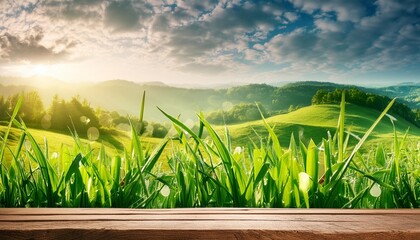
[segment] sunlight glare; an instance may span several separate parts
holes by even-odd
[[[44,75],[48,74],[49,70],[48,72],[48,67],[47,65],[39,64],[34,66],[32,71],[33,75]]]

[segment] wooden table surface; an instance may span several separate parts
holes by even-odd
[[[107,239],[381,239],[420,239],[420,209],[376,210],[301,209],[235,209],[231,208],[183,209],[42,209],[28,209],[4,208],[0,211],[0,240],[13,239]]]

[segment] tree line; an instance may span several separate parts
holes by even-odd
[[[206,115],[206,119],[213,124],[231,124],[250,121],[257,120],[261,120],[261,113],[266,117],[268,117],[268,113],[260,102],[258,105],[254,103],[241,103],[232,106],[231,109],[221,110],[210,112]]]
[[[355,104],[360,106],[372,108],[381,111],[388,105],[391,100],[392,99],[388,97],[365,92],[355,88],[346,90],[340,89],[336,89],[332,91],[322,90],[324,89],[318,90],[312,99],[312,104],[335,104],[340,103],[343,91],[345,91],[346,102]],[[403,118],[417,126],[420,127],[420,111],[417,109],[413,110],[404,104],[396,101],[392,107],[389,111],[390,115],[391,114],[397,115]]]
[[[86,99],[82,100],[79,96],[75,96],[68,100],[63,99],[56,95],[53,98],[50,106],[46,109],[39,94],[36,90],[12,95],[6,98],[0,95],[0,122],[7,123],[10,118],[21,95],[23,96],[23,101],[18,113],[18,117],[23,120],[28,127],[51,130],[68,133],[70,131],[75,131],[82,136],[86,136],[88,128],[95,128],[105,130],[119,128],[122,130],[130,130],[129,123],[133,124],[138,134],[148,134],[149,136],[162,138],[167,134],[170,126],[159,123],[143,121],[141,123],[138,118],[133,117],[123,116],[115,111],[106,111],[100,108],[94,109]]]

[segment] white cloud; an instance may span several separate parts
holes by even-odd
[[[346,21],[359,22],[360,18],[364,16],[366,12],[366,3],[362,0],[353,0],[349,1],[335,0],[324,1],[314,0],[290,0],[295,6],[301,8],[305,11],[312,14],[317,10],[320,10],[324,12],[332,12],[336,13],[338,21]]]
[[[343,25],[338,23],[334,21],[322,19],[316,19],[314,23],[318,29],[328,32],[337,32],[344,31]]]
[[[214,76],[220,72],[233,74],[242,71],[250,75],[254,66],[268,64],[275,66],[288,66],[281,69],[281,74],[286,75],[308,72],[312,74],[316,72],[333,76],[349,72],[373,71],[390,68],[419,67],[420,46],[419,2],[414,0],[379,0],[368,4],[362,0],[344,1],[290,0],[296,9],[284,8],[285,4],[274,1],[222,1],[176,0],[170,1],[144,0],[140,1],[128,0],[111,0],[107,1],[93,0],[53,0],[49,1],[6,1],[0,5],[0,27],[2,64],[15,61],[51,61],[70,62],[79,61],[91,64],[89,60],[93,58],[111,59],[138,59],[141,63],[170,71],[205,74]],[[38,34],[34,29],[42,29]]]
[[[44,35],[41,28],[35,28],[33,32],[29,35],[24,37],[24,38],[6,33],[0,36],[0,44],[1,48],[0,53],[0,58],[7,61],[34,62],[44,62],[59,61],[68,56],[68,50],[75,46],[76,43],[64,38],[57,40],[53,46],[46,47],[40,42],[44,39]]]
[[[286,19],[290,22],[294,22],[298,19],[298,15],[296,13],[290,12],[286,12],[284,15]]]

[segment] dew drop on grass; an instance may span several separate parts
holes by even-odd
[[[166,185],[161,189],[160,194],[165,197],[168,197],[170,193],[170,188]]]
[[[233,154],[241,154],[243,152],[243,148],[242,148],[238,146],[238,147],[235,148]]]
[[[379,185],[378,184],[374,184],[372,188],[371,187],[370,192],[371,196],[375,197],[379,197],[381,194],[381,189]]]
[[[92,141],[96,141],[99,137],[100,133],[99,135],[99,130],[95,127],[90,127],[87,131],[87,135],[89,140]]]

